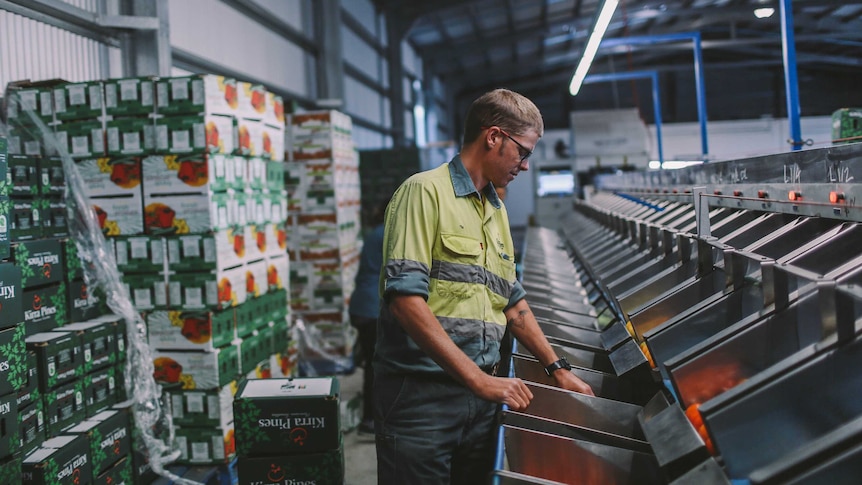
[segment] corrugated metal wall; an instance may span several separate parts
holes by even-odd
[[[53,26],[18,15],[4,10],[0,10],[0,86],[5,86],[8,82],[23,79],[39,80],[61,78],[71,81],[81,81],[110,77],[110,72],[104,72],[104,57],[117,49],[108,47],[101,43]],[[68,0],[68,2],[84,8],[94,7],[95,0]]]

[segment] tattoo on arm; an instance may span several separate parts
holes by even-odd
[[[517,316],[509,319],[507,323],[519,329],[522,329],[526,327],[525,320],[526,316],[531,312],[528,310],[520,310]]]

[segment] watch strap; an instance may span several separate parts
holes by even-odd
[[[571,370],[571,366],[563,356],[561,358],[545,367],[544,366],[545,373],[549,376],[553,375],[556,370],[562,369]]]

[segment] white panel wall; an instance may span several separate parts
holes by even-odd
[[[375,26],[376,26],[378,20],[374,5],[370,0],[342,0],[342,5],[348,9],[351,16],[364,26],[371,32],[376,32]]]
[[[341,34],[343,55],[344,61],[355,67],[373,79],[379,81],[380,74],[378,67],[379,57],[376,51],[350,29],[342,25]]]
[[[254,2],[270,11],[276,17],[299,31],[303,31],[302,18],[302,0],[253,0]]]
[[[345,77],[344,81],[345,89],[345,109],[348,114],[354,114],[374,123],[383,124],[381,113],[381,95],[377,92],[361,83],[349,77]]]
[[[237,71],[246,73],[271,87],[282,88],[304,96],[310,96],[310,90],[306,80],[304,51],[289,41],[263,27],[224,3],[210,0],[169,1],[170,34],[172,46],[186,51]]]
[[[391,137],[384,135],[379,132],[354,125],[353,128],[353,140],[358,150],[371,149],[378,149],[392,146],[392,142]]]
[[[407,72],[420,79],[423,77],[422,62],[411,45],[405,41],[402,44],[402,62],[406,71]]]
[[[81,81],[98,79],[109,77],[111,73],[103,73],[101,66],[102,49],[108,55],[110,50],[98,42],[49,25],[14,14],[0,9],[0,90],[10,81],[29,79],[34,81],[59,78],[71,81]]]
[[[60,0],[63,2],[74,6],[81,9],[91,12],[98,12],[98,0]]]

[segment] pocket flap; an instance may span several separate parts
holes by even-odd
[[[447,250],[460,255],[471,256],[479,256],[482,250],[480,241],[476,239],[456,234],[449,234],[443,233],[441,237],[443,245]]]

